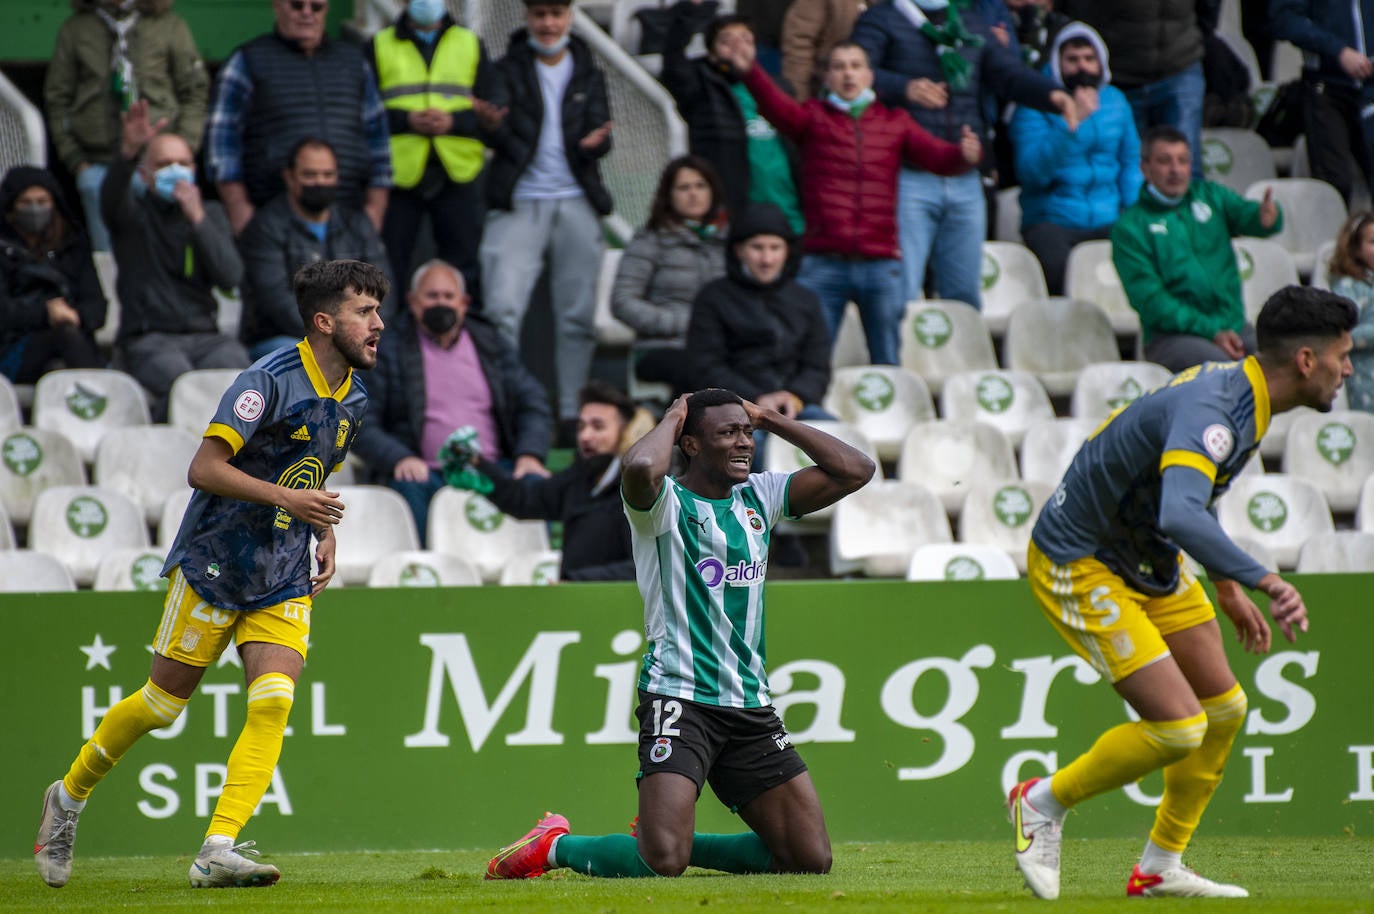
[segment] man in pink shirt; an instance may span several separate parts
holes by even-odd
[[[461,273],[445,261],[431,260],[414,271],[406,306],[379,351],[376,369],[362,375],[371,400],[368,418],[359,431],[354,450],[367,463],[377,481],[399,491],[411,506],[422,544],[426,538],[429,500],[445,484],[438,471],[438,450],[449,434],[463,425],[477,429],[482,457],[511,467],[516,478],[529,474],[550,475],[544,464],[552,434],[552,416],[546,390],[521,362],[518,351],[487,320],[468,312],[469,300]]]

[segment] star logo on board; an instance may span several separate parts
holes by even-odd
[[[1356,437],[1352,428],[1344,423],[1332,422],[1322,427],[1316,439],[1316,447],[1320,456],[1333,466],[1339,466],[1349,459],[1356,444]]]
[[[7,437],[0,452],[0,458],[8,469],[14,474],[22,477],[27,476],[43,463],[43,451],[38,442],[30,435],[20,432]]]
[[[109,659],[111,654],[117,650],[117,646],[104,644],[101,634],[97,633],[91,645],[79,647],[80,651],[87,656],[86,670],[91,670],[100,667],[108,671],[112,670]]]
[[[233,666],[238,668],[242,668],[242,664],[235,644],[230,642],[221,654],[216,664],[216,668],[222,668],[226,666]]]
[[[882,412],[892,405],[895,395],[895,387],[889,378],[879,372],[867,372],[860,376],[854,390],[855,400],[860,407],[871,412]]]
[[[937,349],[945,345],[953,335],[953,326],[948,315],[938,309],[931,308],[918,313],[913,322],[913,331],[920,345],[926,348]]]

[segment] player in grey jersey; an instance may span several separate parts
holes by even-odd
[[[529,878],[561,866],[599,877],[678,876],[690,865],[729,872],[829,872],[830,844],[815,786],[771,703],[764,663],[764,584],[771,531],[781,517],[798,517],[832,504],[866,484],[876,469],[868,456],[826,434],[717,388],[677,398],[658,425],[624,455],[621,489],[629,522],[649,644],[640,678],[639,813],[635,835],[571,836],[565,817],[549,813],[522,839],[500,851],[488,864],[487,878]],[[791,474],[751,472],[755,429],[770,432],[803,450],[816,464]],[[695,803],[707,782],[724,805],[739,814],[752,831],[727,836],[694,833]],[[689,462],[681,477],[667,476],[675,442]]]

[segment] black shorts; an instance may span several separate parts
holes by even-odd
[[[718,707],[641,691],[636,715],[640,723],[638,778],[665,771],[683,775],[696,783],[698,796],[704,783],[709,783],[719,800],[734,812],[771,788],[781,785],[807,770],[773,707],[745,708]]]

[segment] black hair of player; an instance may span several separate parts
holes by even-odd
[[[293,279],[293,287],[299,313],[306,328],[312,327],[315,313],[323,312],[335,315],[343,302],[357,295],[368,295],[381,302],[389,292],[390,283],[383,271],[369,263],[353,260],[314,261],[298,270]]]

